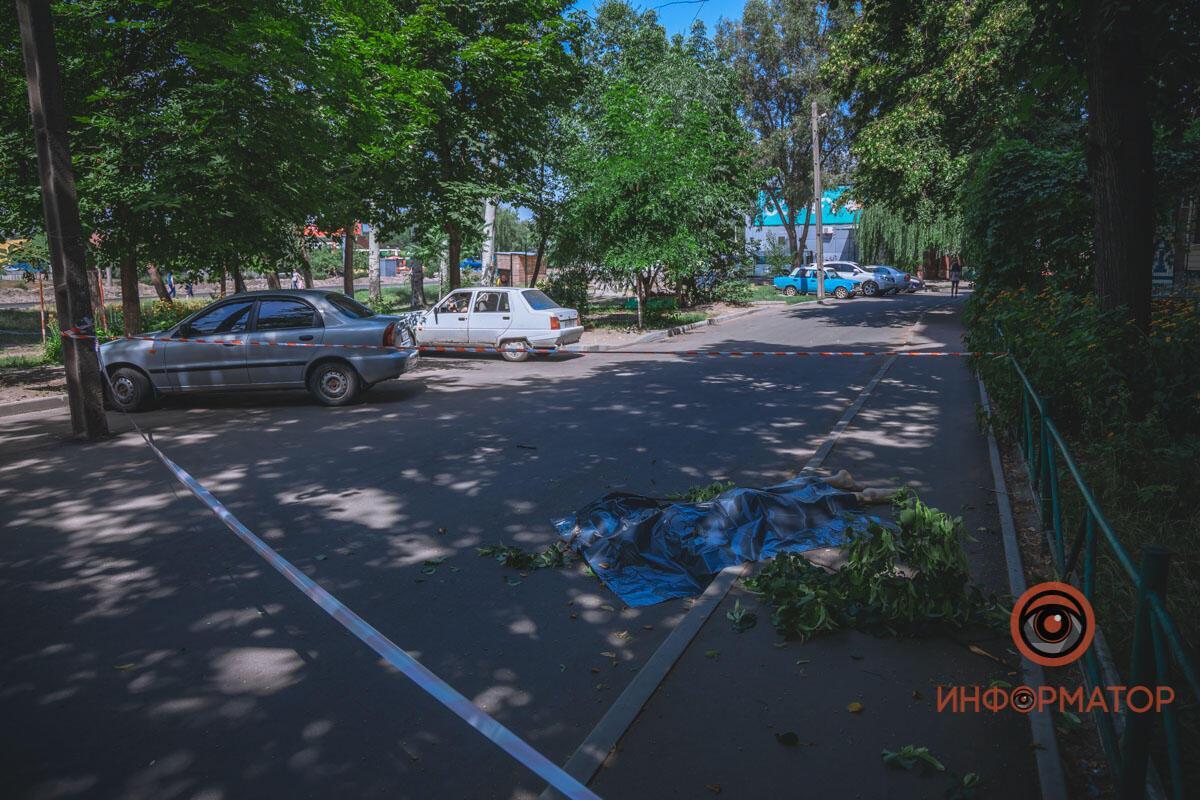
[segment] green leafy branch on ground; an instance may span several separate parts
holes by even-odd
[[[851,536],[845,565],[831,572],[815,565],[799,554],[783,554],[765,567],[760,574],[746,581],[746,585],[772,607],[772,623],[783,636],[803,641],[820,634],[842,629],[857,629],[880,634],[918,634],[933,628],[959,628],[978,623],[998,623],[1007,617],[1005,610],[970,583],[966,559],[960,542],[962,521],[927,505],[911,492],[902,490],[894,500],[898,529],[873,522]]]
[[[948,800],[969,800],[974,797],[981,782],[981,777],[976,773],[972,772],[961,775],[947,769],[944,764],[931,753],[927,747],[918,747],[914,745],[906,745],[897,751],[883,750],[881,754],[884,764],[891,768],[909,771],[919,769],[922,774],[941,773],[951,781],[943,796]]]
[[[721,494],[736,487],[732,481],[715,481],[709,484],[693,486],[683,492],[668,494],[666,499],[695,503],[699,503],[711,501]]]
[[[553,543],[540,552],[530,552],[517,546],[500,544],[476,548],[481,557],[491,557],[504,566],[522,570],[531,570],[547,568],[560,568],[571,565],[572,561],[570,550],[559,543]]]

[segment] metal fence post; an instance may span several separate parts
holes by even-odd
[[[1143,549],[1140,571],[1136,616],[1127,686],[1158,686],[1152,627],[1155,623],[1148,595],[1154,592],[1160,599],[1165,598],[1170,552],[1164,548],[1152,545]],[[1121,763],[1119,793],[1120,800],[1136,800],[1145,796],[1147,769],[1150,745],[1158,712],[1133,713],[1126,702],[1124,733],[1121,744]]]

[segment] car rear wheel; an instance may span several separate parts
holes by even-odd
[[[879,289],[878,284],[873,281],[865,281],[862,288],[865,296],[873,297],[878,293]]]
[[[789,286],[784,289],[784,294],[789,297],[793,297],[797,295],[797,289],[793,286]]]
[[[844,300],[848,298],[849,296],[848,290],[843,286],[838,286],[834,293],[836,298]]]
[[[503,358],[507,361],[514,363],[524,362],[529,359],[530,355],[528,343],[522,340],[508,341],[501,344],[500,351]]]
[[[144,408],[153,395],[153,388],[146,376],[136,369],[125,367],[114,370],[110,377],[110,384],[111,388],[109,394],[112,405],[119,410],[128,412],[140,410]]]
[[[362,382],[354,369],[344,362],[327,362],[317,366],[309,376],[308,389],[316,400],[326,406],[340,406],[348,404],[356,398],[362,389]]]

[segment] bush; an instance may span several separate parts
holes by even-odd
[[[580,268],[559,268],[543,280],[538,281],[537,287],[560,305],[577,309],[582,317],[589,313],[589,288],[590,282],[588,272]]]

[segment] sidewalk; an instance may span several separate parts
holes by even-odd
[[[952,785],[950,777],[888,769],[880,753],[910,745],[925,747],[956,774],[977,773],[983,781],[974,797],[1029,798],[1039,794],[1028,720],[1017,714],[936,713],[937,685],[1020,682],[1008,637],[987,632],[926,639],[877,638],[852,631],[782,646],[770,623],[770,609],[737,584],[687,649],[590,785],[603,797],[697,798],[717,794],[724,798],[812,797],[817,798],[939,798]],[[975,580],[989,592],[1008,593],[986,442],[976,423],[977,386],[960,359],[898,359],[823,464],[830,472],[845,467],[865,483],[913,485],[930,505],[964,517],[964,527],[977,541],[966,543]],[[957,349],[962,329],[956,315],[946,312],[929,314],[913,347]],[[759,625],[744,634],[735,633],[724,615],[738,602],[758,613]],[[967,649],[973,643],[1013,665],[1008,669]],[[797,733],[800,746],[781,746],[774,734]],[[860,714],[846,709],[852,701],[863,704]]]

